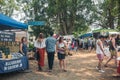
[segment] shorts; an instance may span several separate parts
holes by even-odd
[[[65,59],[65,54],[59,53],[58,51],[58,59],[60,60]]]
[[[110,50],[111,56],[116,56],[117,54],[115,50]]]
[[[92,47],[92,45],[90,44],[88,44],[88,47]]]
[[[97,54],[97,56],[99,60],[103,60],[104,59],[104,55],[102,54]]]
[[[74,47],[74,51],[77,51],[78,47]]]

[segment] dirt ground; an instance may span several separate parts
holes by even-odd
[[[45,64],[44,71],[42,72],[38,72],[37,69],[37,64],[35,60],[30,60],[30,70],[31,70],[33,71],[29,73],[21,72],[17,73],[19,72],[17,72],[5,74],[0,74],[0,80],[120,80],[120,77],[115,77],[116,73],[116,69],[114,64],[113,62],[115,61],[111,61],[111,64],[110,62],[109,67],[105,68],[104,67],[105,73],[101,73],[96,70],[97,60],[96,56],[95,51],[93,51],[90,53],[89,53],[86,51],[80,51],[78,52],[72,56],[68,56],[66,57],[67,69],[68,71],[67,72],[63,72],[59,70],[59,66],[57,56],[56,56],[54,64],[54,68],[52,72],[47,72],[47,67],[48,69],[47,63],[47,59],[45,59]],[[105,58],[104,62],[104,64],[106,60]]]

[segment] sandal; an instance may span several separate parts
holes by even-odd
[[[106,65],[104,65],[104,67],[109,67]]]
[[[62,70],[65,72],[67,72],[67,70]]]

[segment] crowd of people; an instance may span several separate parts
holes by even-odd
[[[36,60],[38,61],[38,71],[43,71],[45,55],[45,51],[47,53],[48,65],[49,70],[47,71],[51,72],[53,69],[55,53],[57,53],[58,58],[59,62],[60,70],[64,71],[65,72],[67,71],[66,66],[65,59],[66,55],[73,55],[69,53],[72,51],[82,50],[84,49],[89,51],[87,52],[91,52],[92,49],[96,49],[97,59],[98,57],[98,63],[97,67],[96,67],[99,72],[106,72],[103,69],[103,61],[105,56],[109,57],[109,58],[104,65],[104,67],[108,67],[109,62],[113,59],[115,60],[115,65],[117,68],[118,73],[120,74],[120,66],[117,61],[118,55],[118,51],[120,51],[120,35],[117,35],[113,34],[109,36],[104,36],[100,35],[98,39],[96,39],[92,37],[87,38],[83,39],[84,38],[80,39],[71,39],[67,38],[69,39],[63,39],[65,38],[59,35],[53,35],[53,33],[50,34],[50,37],[46,38],[44,38],[44,34],[42,33],[40,33],[34,44],[35,49],[36,48],[35,52],[36,56]],[[20,48],[20,52],[24,55],[28,54],[27,53],[26,39],[24,36],[21,41]]]
[[[92,49],[95,49],[95,44],[96,46],[95,42],[95,38],[91,37],[86,37],[88,38],[80,38],[74,39],[76,38],[69,39],[69,38],[64,40],[64,41],[67,45],[68,49],[71,51],[85,50],[88,50],[90,53]]]
[[[48,62],[48,66],[49,70],[47,71],[51,72],[53,69],[54,61],[55,53],[57,52],[58,53],[58,57],[60,68],[62,71],[66,72],[67,70],[66,71],[65,59],[65,55],[66,45],[63,40],[63,38],[61,35],[58,40],[58,36],[57,35],[53,35],[53,33],[50,33],[50,37],[46,38],[45,39],[43,33],[40,33],[36,41],[35,42],[34,47],[35,45],[36,51],[34,52],[36,52],[38,59],[37,57],[38,65],[38,71],[43,71],[42,67],[44,67],[44,62],[45,52],[46,50]]]
[[[102,35],[98,37],[100,38],[96,40],[96,51],[97,57],[99,61],[98,60],[98,64],[96,68],[97,68],[99,72],[105,72],[103,69],[103,61],[105,56],[109,57],[109,58],[104,65],[104,67],[108,67],[109,62],[113,59],[114,59],[114,62],[117,69],[117,71],[120,75],[120,66],[117,61],[119,48],[120,44],[120,35],[116,36],[118,35],[113,34],[109,36],[102,36]]]

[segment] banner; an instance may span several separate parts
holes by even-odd
[[[45,21],[28,21],[28,25],[36,25],[40,26],[41,25],[45,25]]]
[[[28,69],[29,63],[28,65],[28,60],[26,56],[22,56],[24,57],[18,59],[4,60],[0,60],[0,73],[6,73],[16,71]]]
[[[15,40],[15,33],[11,32],[4,31],[0,31],[0,41],[10,42],[14,42]]]

